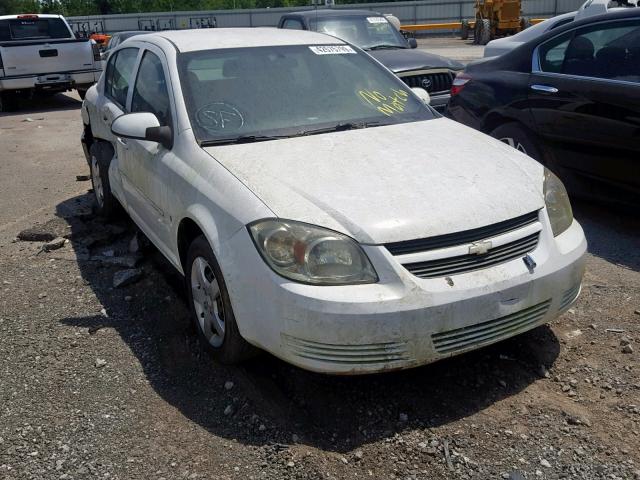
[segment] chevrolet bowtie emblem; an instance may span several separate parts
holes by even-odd
[[[492,241],[482,241],[480,242],[475,242],[469,246],[469,254],[482,255],[487,253],[492,247]]]

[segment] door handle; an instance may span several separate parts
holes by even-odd
[[[558,93],[559,90],[555,87],[547,85],[533,84],[534,85],[530,85],[530,88],[535,91],[544,93],[553,94]]]
[[[126,140],[120,137],[116,137],[118,142],[122,145],[122,146],[127,147],[127,144],[128,145]]]

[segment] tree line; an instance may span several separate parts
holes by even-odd
[[[0,0],[0,15],[24,13],[53,13],[68,16],[81,16],[86,15],[155,12],[236,9],[278,7],[301,6],[311,5],[311,0]],[[336,0],[335,3],[365,3],[370,0]]]

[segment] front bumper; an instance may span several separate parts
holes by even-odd
[[[440,113],[444,114],[450,98],[451,97],[449,93],[443,94],[434,94],[431,98],[430,105]]]
[[[295,283],[280,277],[271,271],[261,259],[246,230],[239,231],[219,253],[236,319],[241,333],[246,340],[297,366],[314,371],[338,374],[368,373],[419,366],[484,346],[518,334],[553,320],[572,305],[579,294],[585,263],[586,239],[577,221],[560,236],[553,238],[547,219],[539,244],[531,254],[538,266],[531,273],[520,258],[494,267],[453,276],[451,285],[443,278],[421,279],[410,274],[383,246],[364,246],[380,278],[377,284],[346,286],[314,286]]]

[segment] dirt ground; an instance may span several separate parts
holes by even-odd
[[[0,117],[0,478],[8,480],[41,479],[435,479],[640,479],[640,219],[634,214],[575,201],[575,213],[589,240],[588,267],[578,304],[555,322],[492,347],[414,370],[364,377],[330,377],[302,371],[265,354],[239,367],[217,365],[202,350],[189,320],[180,278],[152,247],[130,256],[127,247],[136,230],[128,220],[108,225],[91,214],[90,182],[75,180],[88,172],[79,143],[80,127],[79,100],[71,94],[31,102],[18,113]],[[13,240],[19,232],[32,226],[39,233],[69,239],[61,249],[43,253],[43,242]],[[123,268],[121,262],[131,262],[141,269],[141,279],[125,287],[113,288],[113,275]]]

